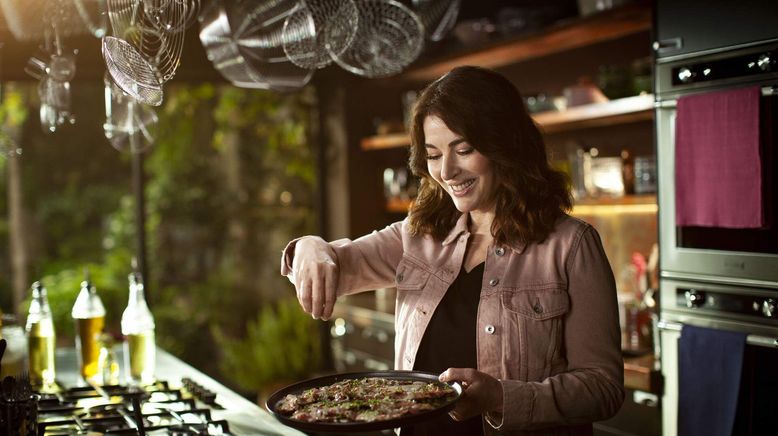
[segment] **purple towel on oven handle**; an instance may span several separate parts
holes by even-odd
[[[682,330],[678,346],[679,350],[679,379],[678,434],[686,436],[731,436],[736,414],[746,337],[745,333],[711,329],[685,325]]]
[[[729,228],[761,228],[765,226],[765,216],[762,197],[762,168],[760,152],[760,103],[761,91],[758,86],[682,97],[678,100],[675,139],[676,222],[677,226],[695,226]]]

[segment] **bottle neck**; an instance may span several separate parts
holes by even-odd
[[[129,298],[128,305],[140,305],[147,306],[145,298],[144,289],[142,285],[131,285],[129,291]]]
[[[36,312],[34,313],[48,314],[50,311],[47,295],[45,291],[41,291],[34,289],[32,293],[32,296],[30,308],[30,313]]]

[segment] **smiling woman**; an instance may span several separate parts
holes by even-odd
[[[472,146],[463,138],[451,131],[439,117],[431,115],[424,120],[424,131],[426,139],[425,147],[427,151],[427,170],[431,177],[445,190],[450,194],[455,206],[459,212],[488,212],[494,205],[494,174],[489,160]]]
[[[470,212],[459,207],[475,196],[454,195],[450,181],[461,183],[476,166],[478,171],[486,171],[478,158],[469,160],[465,158],[470,150],[492,163],[488,166],[494,180],[493,207],[497,212],[495,224],[501,230],[494,235],[500,243],[512,239],[525,242],[540,241],[550,232],[558,215],[571,208],[571,199],[564,175],[552,169],[549,165],[544,141],[525,108],[520,93],[508,80],[494,72],[474,67],[459,67],[432,83],[417,100],[411,127],[411,150],[410,165],[415,174],[421,177],[421,186],[410,217],[411,227],[419,233],[429,233],[439,237],[444,236],[446,228],[455,222],[461,212]],[[458,171],[457,163],[469,162],[464,175],[447,173],[428,159],[443,155],[439,147],[444,145],[453,148],[459,158],[452,160],[453,165],[446,171]],[[451,194],[454,203],[449,202],[447,192]],[[447,144],[434,144],[447,139]],[[455,177],[446,181],[446,176]]]
[[[614,278],[597,233],[590,225],[567,215],[572,199],[564,176],[550,167],[543,138],[525,110],[519,91],[502,75],[477,67],[458,67],[428,86],[418,98],[411,123],[411,170],[422,180],[418,196],[406,219],[355,240],[340,240],[328,243],[317,237],[304,237],[290,242],[282,257],[282,273],[293,279],[302,308],[317,318],[329,318],[337,297],[365,290],[393,286],[397,288],[395,369],[435,372],[443,382],[460,381],[464,390],[452,413],[402,429],[402,435],[434,435],[521,434],[529,429],[535,434],[592,434],[592,422],[615,415],[624,398],[617,302]]]

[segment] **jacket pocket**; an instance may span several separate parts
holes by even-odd
[[[529,319],[541,321],[556,317],[564,314],[569,311],[569,297],[566,291],[560,288],[554,289],[502,291],[501,298],[503,307],[507,310]]]
[[[543,287],[532,289],[504,290],[501,294],[501,302],[509,325],[514,325],[516,329],[511,335],[511,340],[515,340],[514,344],[520,344],[520,349],[518,355],[521,367],[519,372],[526,381],[541,381],[550,375],[554,364],[565,358],[563,345],[564,317],[570,310],[569,296],[564,288],[556,286],[550,287]]]
[[[395,276],[397,291],[397,297],[395,326],[400,337],[414,336],[408,327],[414,313],[416,307],[421,299],[423,292],[422,292],[430,278],[430,271],[405,257],[404,256],[397,268]]]
[[[405,258],[403,258],[398,266],[395,276],[397,291],[419,291],[423,289],[430,277],[430,272],[419,265]]]

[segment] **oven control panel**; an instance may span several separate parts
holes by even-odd
[[[658,61],[656,65],[655,78],[655,92],[658,100],[669,100],[679,97],[681,93],[721,87],[730,87],[751,84],[758,84],[764,88],[778,86],[778,39],[767,43],[744,47],[733,50],[719,51],[701,55],[665,61]]]
[[[778,50],[771,50],[719,59],[679,65],[671,69],[672,84],[676,86],[734,78],[778,72]]]
[[[697,309],[725,314],[742,315],[771,319],[778,319],[778,295],[771,297],[737,294],[725,292],[718,292],[701,288],[680,288],[676,289],[676,307],[691,309]]]

